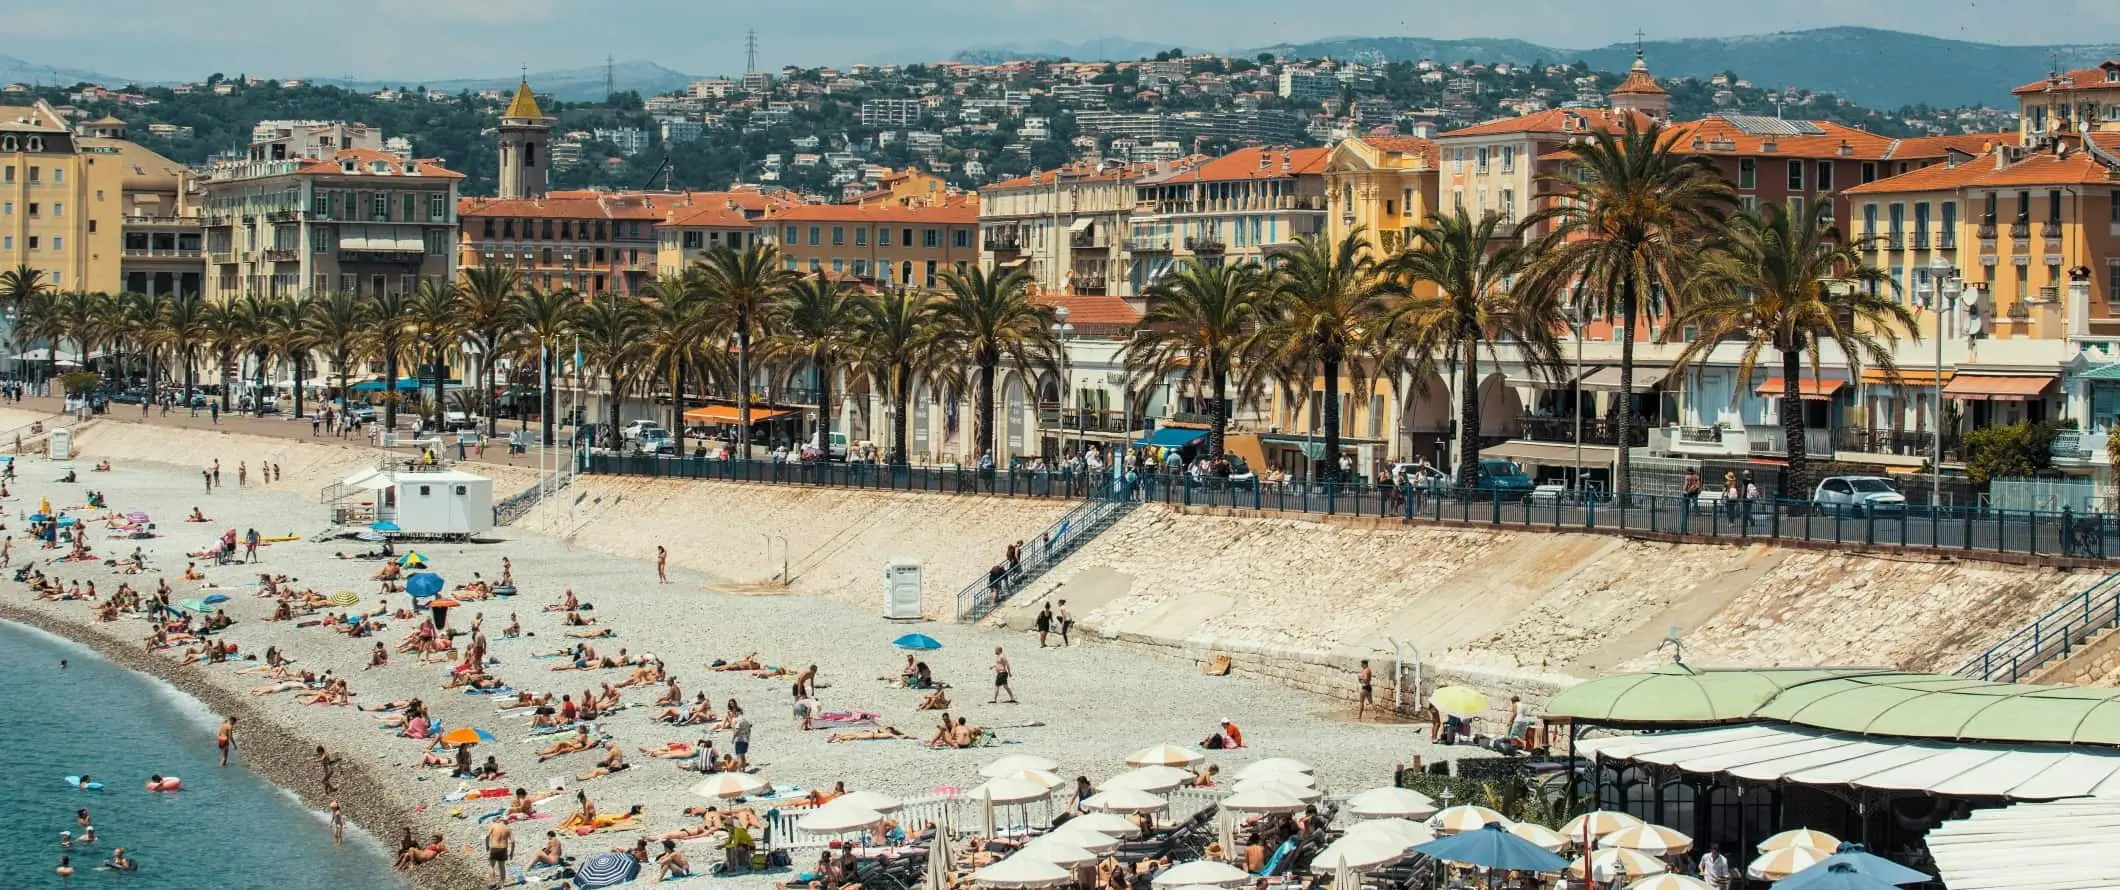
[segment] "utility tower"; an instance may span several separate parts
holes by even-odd
[[[616,93],[615,82],[615,61],[613,56],[607,54],[606,70],[607,92],[607,98]]]
[[[746,73],[758,70],[757,56],[758,44],[755,29],[747,31],[746,44],[746,65],[745,69]]]

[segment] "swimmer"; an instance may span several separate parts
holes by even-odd
[[[121,871],[137,871],[137,863],[126,855],[126,848],[118,847],[113,850],[112,856],[103,864],[109,869]]]

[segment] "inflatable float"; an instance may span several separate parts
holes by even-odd
[[[181,789],[181,779],[173,776],[158,776],[146,781],[145,790],[152,792],[172,792]]]
[[[83,790],[98,791],[102,790],[104,786],[103,783],[91,780],[84,784],[82,776],[66,776],[65,780],[68,784]]]

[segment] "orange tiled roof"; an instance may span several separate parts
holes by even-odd
[[[1161,183],[1202,182],[1282,178],[1322,172],[1330,150],[1322,147],[1307,148],[1245,148],[1213,159],[1192,168],[1179,171],[1161,179]]]
[[[864,206],[849,204],[810,204],[792,205],[769,210],[765,219],[775,221],[862,222],[895,222],[975,225],[978,217],[978,201],[951,200],[936,206],[904,206],[892,205]]]
[[[1087,164],[1077,163],[1064,166],[1055,170],[1040,170],[1027,175],[990,183],[982,189],[1020,188],[1051,185],[1056,175],[1063,172],[1072,176],[1079,176],[1088,181],[1114,180],[1142,173],[1154,168],[1146,165],[1121,165],[1099,168]]]
[[[525,79],[519,85],[503,114],[503,118],[542,119],[543,115]]]
[[[1829,159],[1842,157],[1876,160],[1885,158],[1895,141],[1861,129],[1827,121],[1807,121],[1823,132],[1813,135],[1773,135],[1749,133],[1730,120],[1717,114],[1702,119],[1673,125],[1671,131],[1676,151],[1738,156],[1769,154],[1788,157]],[[1770,152],[1766,146],[1770,141],[1774,147]]]
[[[459,217],[567,219],[660,220],[675,200],[674,196],[656,196],[637,193],[601,193],[583,190],[554,192],[540,198],[505,199],[467,198],[459,201]]]
[[[1624,81],[1607,95],[1668,95],[1667,91],[1657,85],[1647,67],[1641,52],[1638,50],[1636,59]]]
[[[751,219],[744,211],[741,205],[731,206],[736,203],[724,196],[711,196],[702,196],[689,206],[674,208],[667,212],[663,222],[658,223],[658,227],[696,227],[747,228],[752,225]]]
[[[1935,164],[1847,190],[1847,194],[1854,195],[1939,191],[1963,188],[1998,188],[2113,183],[2115,169],[2078,148],[2060,156],[2050,151],[2033,152],[2014,162],[1998,165],[1999,150],[1992,150],[1969,161],[1957,164]]]
[[[1139,323],[1142,316],[1121,297],[1105,295],[1088,295],[1047,293],[1038,295],[1037,302],[1057,308],[1066,308],[1068,312],[1067,323],[1078,326],[1131,326]]]
[[[1623,129],[1625,120],[1632,116],[1644,129],[1652,118],[1638,112],[1603,109],[1577,109],[1555,108],[1516,117],[1495,120],[1440,134],[1438,139],[1524,133],[1571,135]]]
[[[1440,147],[1431,140],[1418,137],[1397,135],[1360,137],[1361,141],[1381,151],[1411,155],[1431,166],[1439,163]]]
[[[1910,159],[1943,158],[1952,149],[1971,155],[1980,155],[1995,145],[2014,144],[2019,139],[2016,132],[1996,132],[1992,133],[1967,133],[1899,139],[1885,156],[1890,159]]]
[[[463,179],[465,175],[444,168],[438,159],[414,159],[418,173],[406,174],[407,161],[395,154],[368,149],[340,149],[327,159],[306,161],[296,173],[304,175],[345,175],[341,165],[347,159],[357,162],[358,175],[377,175],[370,172],[376,162],[386,163],[387,175],[407,175],[420,177]]]
[[[2051,89],[2063,91],[2067,90],[2120,87],[2120,83],[2109,80],[2107,71],[2120,69],[2120,61],[2109,59],[2095,67],[2072,70],[2060,75],[2035,81],[2014,89],[2011,93],[2019,95],[2043,92]]]

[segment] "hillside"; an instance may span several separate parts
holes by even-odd
[[[528,75],[541,94],[554,96],[563,101],[600,102],[612,91],[648,96],[682,90],[698,77],[667,68],[651,61],[631,60],[613,64],[609,82],[614,88],[607,88],[607,73],[604,66],[535,71]],[[320,79],[315,82],[367,93],[386,88],[420,86],[452,93],[514,88],[520,75],[511,74],[498,77],[476,77],[414,83],[354,80]]]
[[[2120,54],[2120,44],[2001,46],[1869,28],[1840,27],[1727,38],[1699,38],[1650,42],[1644,45],[1657,75],[1705,77],[1734,70],[1761,87],[1799,85],[1874,106],[2008,104],[2008,89],[2042,77],[2056,58],[2063,68],[2087,66]],[[1307,42],[1264,48],[1283,56],[1351,58],[1372,51],[1391,61],[1475,59],[1484,62],[1583,62],[1597,70],[1624,70],[1635,52],[1632,43],[1589,49],[1562,49],[1509,39],[1437,40],[1414,37],[1361,37]]]

